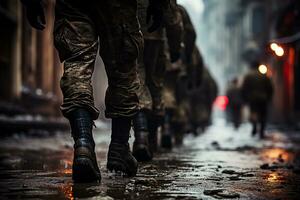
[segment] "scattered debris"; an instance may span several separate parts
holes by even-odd
[[[142,166],[140,170],[156,170],[159,168],[157,166],[152,164],[147,164],[149,165]]]
[[[228,178],[230,179],[229,180],[235,181],[244,180],[238,176],[232,176]]]
[[[153,178],[136,178],[135,181],[135,185],[139,185],[150,186],[154,186],[158,184],[158,182]]]
[[[251,173],[244,173],[240,175],[243,177],[254,177],[255,175]]]
[[[221,192],[223,192],[224,189],[214,189],[210,190],[204,190],[204,192],[202,192],[206,195],[211,196],[216,195]]]
[[[234,198],[239,198],[240,196],[241,195],[237,193],[232,191],[224,191],[220,193],[218,193],[218,196],[228,199],[226,198],[231,198],[229,199]]]
[[[269,164],[267,163],[263,164],[259,167],[262,169],[269,169]]]
[[[228,191],[224,189],[214,189],[212,190],[204,190],[204,194],[208,196],[211,196],[215,198],[222,199],[228,199],[239,198],[240,196],[241,195],[233,191]]]
[[[206,178],[205,180],[216,181],[221,181],[224,179],[221,177],[208,177],[210,178]]]
[[[233,170],[228,170],[226,169],[221,172],[224,174],[229,174],[231,175],[236,174],[240,174],[238,173],[237,172]]]
[[[256,148],[252,146],[245,145],[245,146],[238,147],[234,150],[239,151],[248,151],[253,150]]]
[[[220,145],[217,141],[213,141],[211,144],[214,148],[219,149],[220,149]]]
[[[275,164],[271,165],[267,163],[266,163],[262,165],[261,164],[260,168],[266,170],[275,170],[279,168],[279,166]]]
[[[261,165],[260,168],[266,170],[274,170],[272,171],[279,169],[290,169],[290,170],[295,168],[293,164],[285,163],[280,163],[274,162],[271,164],[266,163]]]

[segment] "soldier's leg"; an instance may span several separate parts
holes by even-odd
[[[168,107],[165,111],[164,120],[162,126],[161,133],[161,137],[160,144],[162,148],[171,149],[172,147],[173,141],[172,132],[173,134],[174,122],[174,109],[169,109]]]
[[[61,108],[63,114],[69,119],[73,138],[75,143],[74,147],[73,176],[74,181],[79,182],[87,182],[99,180],[101,178],[99,169],[97,165],[96,156],[94,151],[95,145],[92,132],[93,126],[93,122],[98,116],[98,110],[95,108],[92,91],[91,80],[98,47],[98,39],[93,24],[86,16],[75,9],[71,9],[68,5],[57,3],[56,18],[54,32],[55,45],[59,53],[61,60],[64,61],[64,73],[61,82],[61,87],[64,99]],[[72,15],[78,16],[80,18],[71,18]],[[61,6],[65,7],[63,10]]]
[[[138,73],[141,83],[141,92],[139,96],[140,107],[140,111],[134,116],[133,121],[133,127],[135,139],[133,145],[133,154],[135,158],[139,161],[149,161],[152,159],[153,155],[152,151],[150,150],[149,143],[149,127],[148,118],[150,113],[152,109],[152,98],[149,90],[147,85],[146,84],[146,74],[144,60],[144,55],[142,52],[139,56],[138,69]],[[147,46],[144,47],[147,48]]]
[[[254,136],[255,136],[257,132],[257,113],[255,113],[252,109],[250,112],[250,121],[252,125],[252,133],[251,131],[253,137]]]
[[[161,146],[165,148],[171,148],[172,144],[172,129],[174,124],[176,120],[176,112],[178,104],[177,103],[175,95],[175,91],[176,79],[177,75],[173,72],[167,72],[166,75],[165,79],[166,79],[163,90],[163,99],[165,106],[165,111],[162,129]]]
[[[262,140],[265,136],[265,132],[267,113],[267,105],[266,103],[262,105],[261,108],[259,115],[260,129],[260,138],[262,138]]]
[[[149,138],[149,131],[151,130],[149,126],[151,125],[148,120],[148,117],[145,111],[146,110],[142,110],[134,117],[133,122],[134,133],[135,139],[133,145],[133,154],[136,159],[140,162],[144,161],[148,161],[152,160],[153,155],[153,151],[150,149]]]
[[[257,113],[256,104],[252,102],[251,102],[249,106],[250,106],[250,121],[252,125],[252,136],[255,136],[257,132],[257,116],[258,118]]]
[[[257,132],[257,122],[253,120],[251,123],[252,123],[252,136],[255,136]]]
[[[147,60],[150,59],[145,56],[150,52],[152,53],[149,55],[151,59],[155,60],[157,56],[155,56],[156,52],[151,52],[151,48],[146,41],[145,48],[145,54],[144,52],[140,55],[139,64],[139,74],[141,79],[142,87],[142,91],[140,97],[140,101],[141,109],[135,117],[133,121],[133,125],[135,137],[135,140],[133,146],[133,153],[135,157],[136,157],[138,161],[148,161],[152,159],[153,155],[153,149],[150,149],[149,144],[149,130],[151,133],[152,124],[149,118],[151,114],[152,108],[152,98],[147,84],[146,83],[146,67],[148,64]],[[145,39],[149,34],[147,31],[148,26],[147,25],[147,9],[149,2],[148,0],[138,0],[138,16],[142,31]]]
[[[175,140],[175,144],[179,145],[183,143],[184,134],[187,133],[187,130],[191,130],[192,124],[188,116],[190,116],[189,108],[189,104],[187,100],[182,100],[178,105],[178,106],[176,110],[176,117],[174,117],[173,125],[172,129],[173,129],[172,133],[174,136]],[[195,130],[196,132],[196,129]]]
[[[160,40],[145,40],[145,54],[146,76],[146,83],[150,91],[153,103],[152,113],[156,116],[162,118],[164,114],[164,107],[162,97],[162,93],[164,82],[164,77],[168,60],[166,55],[164,41]]]
[[[172,123],[173,132],[174,136],[175,145],[182,145],[183,143],[184,133],[183,135],[184,131],[184,124],[180,123],[174,123],[176,122]]]
[[[260,126],[261,124],[260,129],[260,137],[262,140],[265,136],[265,129],[266,123],[265,119],[262,119],[260,122]]]
[[[161,92],[162,86],[162,77],[164,75],[157,70],[158,66],[161,67],[158,62],[160,54],[161,46],[163,43],[162,41],[158,40],[145,39],[144,52],[142,60],[143,64],[139,66],[144,67],[140,70],[142,77],[142,83],[144,83],[143,95],[141,95],[142,109],[139,113],[134,120],[135,140],[133,148],[133,152],[136,158],[140,161],[147,161],[152,159],[152,152],[156,149],[154,144],[157,140],[157,131],[159,124],[159,118],[162,118]],[[151,144],[150,146],[154,148],[149,150],[149,140]],[[146,117],[145,111],[148,111]],[[151,101],[151,104],[148,102]]]
[[[155,152],[157,145],[157,137],[158,127],[163,124],[164,116],[164,107],[162,98],[164,78],[166,66],[167,59],[165,53],[165,48],[163,40],[157,40],[145,39],[145,50],[144,55],[146,70],[146,83],[150,91],[153,105],[151,114],[148,119],[149,119],[149,139],[152,147]]]
[[[176,144],[180,145],[183,141],[183,137],[187,126],[188,121],[186,115],[187,117],[185,102],[179,102],[174,109],[166,109],[165,118],[161,140],[161,146],[165,148],[170,149],[173,147],[173,140]]]
[[[108,87],[105,100],[106,106],[106,117],[112,118],[112,140],[109,148],[108,157],[107,168],[112,171],[121,171],[131,176],[136,174],[137,170],[137,162],[130,152],[128,143],[130,127],[133,117],[137,114],[140,109],[139,99],[140,89],[140,81],[137,72],[137,59],[139,54],[142,50],[143,44],[143,38],[139,28],[139,24],[136,15],[136,0],[115,0],[113,1],[97,1],[97,5],[99,15],[95,20],[101,20],[101,24],[97,26],[100,37],[100,53],[105,65],[108,78]]]

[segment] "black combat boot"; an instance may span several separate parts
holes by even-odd
[[[173,139],[172,131],[171,128],[172,128],[171,125],[171,116],[172,118],[171,112],[166,112],[164,125],[163,126],[162,134],[161,139],[161,147],[169,149],[172,149],[173,145],[172,139]]]
[[[93,125],[93,121],[91,117],[89,112],[83,109],[79,109],[72,112],[69,118],[73,138],[75,143],[74,146],[73,170],[72,177],[75,182],[86,182],[101,181],[101,176],[100,171],[98,166],[95,151],[95,145],[92,133]]]
[[[144,112],[140,112],[134,117],[133,122],[133,124],[135,139],[133,146],[133,154],[136,159],[140,162],[144,161],[148,161],[152,160],[152,152],[150,151],[149,144],[149,139],[148,141],[149,134],[147,120],[146,114]]]
[[[260,139],[264,139],[265,137],[265,130],[266,122],[262,120],[261,122],[260,131]]]
[[[174,137],[175,145],[180,146],[183,144],[184,133],[184,129],[182,124],[180,123],[172,123],[172,127],[175,127],[173,128],[174,133]],[[196,126],[193,126],[192,131],[196,136],[197,132],[196,128],[193,128]]]
[[[158,148],[158,127],[160,126],[160,122],[159,124],[158,120],[149,120],[148,126],[149,134],[149,147],[151,152],[153,153],[157,152]]]
[[[251,131],[253,137],[254,136],[255,136],[257,132],[257,124],[254,120],[252,123],[252,133]]]
[[[129,138],[129,134],[131,126],[131,119],[127,118],[115,118],[113,119],[112,120],[112,130],[111,143],[109,147],[107,163],[107,168],[110,172],[111,171],[119,172],[127,174],[129,176],[135,176],[137,172],[138,165],[137,161],[132,154],[128,143]]]

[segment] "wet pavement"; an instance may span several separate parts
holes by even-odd
[[[64,199],[101,199],[105,200],[118,199],[141,199],[145,200],[160,199],[300,199],[300,133],[295,131],[280,131],[275,128],[269,129],[266,139],[251,138],[250,132],[251,128],[249,124],[243,124],[238,131],[227,125],[221,120],[217,120],[206,132],[196,137],[192,135],[186,135],[183,146],[174,148],[171,152],[162,149],[155,157],[153,162],[140,164],[139,171],[136,177],[132,178],[121,177],[107,172],[105,165],[107,149],[110,137],[109,130],[105,126],[95,131],[98,161],[101,166],[102,178],[101,184],[74,184],[71,179],[72,149],[72,141],[68,133],[58,133],[54,135],[41,137],[16,135],[0,140],[0,199],[53,199],[57,200]]]

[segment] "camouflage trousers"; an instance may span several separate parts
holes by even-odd
[[[162,96],[163,78],[165,70],[164,57],[166,57],[165,53],[164,55],[165,40],[164,28],[161,27],[160,29],[150,34],[147,30],[147,8],[149,4],[149,0],[137,0],[138,6],[138,16],[141,26],[142,31],[144,36],[144,50],[143,54],[139,58],[139,71],[140,77],[142,84],[142,91],[140,97],[141,108],[152,115],[157,116],[163,116],[163,107]]]
[[[163,96],[165,104],[166,110],[172,113],[170,121],[171,126],[175,126],[176,131],[183,133],[186,131],[189,120],[188,115],[189,115],[190,107],[187,95],[188,83],[188,78],[186,75],[186,65],[182,64],[181,62],[177,62],[177,63],[170,65],[165,76],[165,86],[163,90]]]
[[[137,17],[137,4],[136,0],[92,0],[84,3],[80,0],[57,0],[54,31],[54,39],[55,45],[59,53],[60,58],[64,63],[64,73],[61,82],[61,88],[64,96],[63,103],[61,107],[62,113],[67,117],[74,110],[80,108],[84,108],[90,111],[94,119],[98,118],[99,112],[94,105],[93,92],[91,81],[98,49],[100,42],[100,55],[104,62],[108,78],[108,87],[105,98],[106,108],[105,114],[107,118],[127,117],[131,117],[135,115],[140,108],[139,98],[140,82],[137,72],[137,59],[139,54],[143,48],[143,39],[139,24]]]
[[[141,108],[145,110],[150,110],[152,115],[162,117],[164,114],[164,105],[162,97],[162,93],[164,80],[165,69],[166,69],[167,56],[164,51],[165,47],[165,40],[157,40],[145,39],[144,43],[145,45],[143,58],[141,58],[139,64],[139,68],[141,79],[143,83],[142,85],[143,91],[140,98]]]

